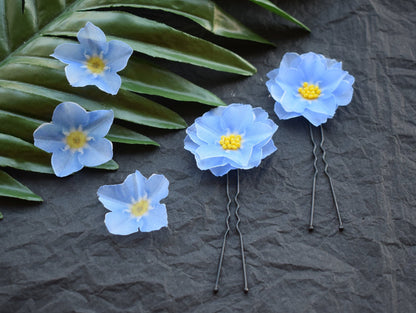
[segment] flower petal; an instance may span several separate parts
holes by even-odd
[[[77,63],[82,64],[85,62],[86,58],[84,54],[84,50],[82,46],[79,44],[67,43],[66,43],[58,45],[55,49],[54,52],[51,56],[66,64],[73,63]]]
[[[285,119],[290,119],[292,118],[301,116],[301,113],[293,112],[289,112],[285,111],[285,110],[279,102],[275,102],[274,109],[274,111],[279,118],[280,119],[287,120]]]
[[[136,219],[131,217],[128,212],[110,212],[105,215],[104,222],[109,232],[116,235],[128,235],[138,231],[138,223]]]
[[[69,131],[73,128],[77,129],[80,126],[85,126],[88,120],[87,114],[86,110],[77,104],[73,102],[63,102],[58,105],[55,109],[53,113],[52,119],[53,123],[62,127],[64,131]]]
[[[236,104],[232,104],[227,107],[224,111],[221,118],[221,122],[222,128],[226,131],[230,133],[235,133],[239,134],[243,132],[246,126],[253,122],[255,117],[252,111],[252,107],[250,105]],[[228,134],[223,134],[226,135]]]
[[[86,68],[82,67],[84,65],[75,63],[71,63],[65,67],[65,72],[67,79],[71,86],[76,87],[83,87],[89,85],[95,85],[95,79],[93,75]]]
[[[326,70],[326,67],[324,62],[322,62],[318,55],[317,55],[313,53],[309,53],[302,55],[302,61],[299,65],[299,68],[303,71],[305,79],[305,81],[309,83],[316,84],[319,78],[321,78],[324,74]]]
[[[272,81],[278,76],[279,72],[279,68],[277,68],[267,73],[266,76]]]
[[[273,153],[277,150],[277,148],[274,143],[273,140],[270,140],[269,142],[262,147],[262,158],[266,158],[267,157]]]
[[[331,93],[336,89],[346,76],[348,72],[338,69],[334,68],[330,68],[332,69],[327,70],[323,76],[321,77],[320,88],[321,89],[323,94]]]
[[[335,96],[337,106],[343,106],[347,105],[351,102],[353,94],[353,88],[351,84],[351,83],[346,80],[343,80],[339,85],[333,92],[334,98]]]
[[[133,196],[128,188],[126,188],[124,184],[118,184],[116,185],[103,185],[98,189],[97,193],[99,200],[108,210],[113,211],[124,211],[129,209],[129,205],[133,202]]]
[[[168,223],[168,219],[167,215],[166,206],[163,204],[158,204],[148,211],[148,215],[147,216],[143,216],[140,221],[143,223],[140,226],[140,231],[143,232],[148,232],[158,230],[162,228],[163,227],[167,227]]]
[[[326,122],[328,118],[332,117],[325,114],[314,112],[307,109],[301,114],[311,123],[315,126],[318,126]]]
[[[89,141],[87,146],[83,149],[82,153],[80,153],[78,158],[81,164],[88,167],[92,167],[100,165],[105,163],[111,160],[113,155],[112,142],[104,138],[96,138]]]
[[[230,165],[224,165],[226,166],[215,167],[210,169],[211,173],[217,177],[222,176],[226,174],[231,170],[237,169],[236,168]]]
[[[79,41],[89,55],[100,55],[101,52],[105,53],[107,52],[108,44],[106,40],[106,37],[103,31],[90,22],[87,22],[84,28],[83,28],[78,32],[77,37]]]
[[[266,85],[270,93],[270,94],[275,101],[280,101],[284,93],[284,91],[282,87],[277,83],[274,81],[270,80],[266,82]]]
[[[108,43],[108,50],[104,57],[106,59],[108,68],[112,72],[117,72],[125,68],[129,59],[133,52],[133,49],[127,44],[121,41],[113,40]]]
[[[282,58],[280,65],[280,69],[285,70],[286,70],[290,68],[297,68],[302,60],[301,56],[299,54],[291,52],[288,52],[287,54],[286,52]]]
[[[280,86],[281,88],[287,92],[290,90],[293,92],[297,91],[298,88],[302,86],[303,82],[305,82],[306,78],[304,74],[300,69],[294,68],[289,68],[285,70],[281,69],[280,70],[279,75],[275,80]]]
[[[306,100],[299,95],[298,94],[294,94],[290,91],[286,91],[279,102],[284,110],[287,112],[291,112],[302,113],[304,110],[308,105],[311,100]]]
[[[33,135],[34,139],[34,145],[39,148],[45,151],[50,153],[64,149],[66,145],[64,141],[65,137],[62,131],[62,128],[52,123],[44,123],[35,130]]]
[[[60,151],[53,152],[51,161],[54,172],[56,176],[60,177],[64,177],[69,175],[82,169],[83,165],[79,162],[78,157],[78,152],[71,152],[70,150]]]
[[[145,188],[147,195],[151,202],[152,203],[157,203],[161,200],[167,197],[169,192],[168,188],[169,186],[169,182],[164,175],[157,174],[153,174],[153,175],[149,177],[145,184]]]
[[[114,112],[111,110],[95,110],[97,111],[88,112],[88,124],[84,129],[88,134],[88,136],[102,137],[106,136],[110,129],[112,125],[114,118]]]
[[[335,98],[332,94],[328,97],[320,97],[314,100],[310,101],[307,107],[308,110],[319,113],[325,114],[332,117],[335,113],[337,106]]]
[[[105,71],[102,75],[97,76],[94,84],[101,90],[110,94],[115,95],[117,94],[120,88],[121,84],[121,79],[119,75],[115,73],[109,71]]]

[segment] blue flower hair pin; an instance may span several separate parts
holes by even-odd
[[[244,252],[244,247],[242,234],[239,228],[240,218],[238,214],[240,206],[238,202],[239,188],[239,169],[250,169],[259,165],[262,159],[277,151],[272,138],[278,127],[273,121],[268,118],[268,114],[261,108],[254,108],[250,105],[238,104],[230,104],[229,106],[216,108],[206,113],[201,117],[197,118],[194,123],[186,130],[187,135],[184,141],[186,150],[194,154],[199,170],[209,170],[216,176],[222,176],[227,174],[227,190],[228,203],[226,207],[227,213],[225,222],[227,227],[224,235],[218,267],[214,292],[217,293],[219,289],[219,282],[224,255],[226,242],[230,228],[229,224],[231,212],[230,207],[232,200],[229,190],[229,172],[237,169],[237,189],[234,199],[236,205],[235,214],[237,221],[235,227],[239,235],[242,261],[244,284],[244,292],[248,293],[248,286]]]
[[[300,116],[304,117],[310,122],[309,127],[311,140],[313,144],[314,166],[314,172],[312,188],[312,197],[309,228],[310,232],[314,229],[313,224],[316,179],[318,174],[316,149],[317,145],[314,139],[312,125],[320,127],[321,138],[320,147],[322,151],[322,159],[325,165],[324,172],[328,178],[339,223],[339,229],[341,232],[344,228],[339,209],[331,177],[328,171],[328,163],[326,159],[326,152],[324,148],[324,133],[322,124],[326,123],[327,119],[333,117],[338,106],[346,106],[352,101],[354,77],[349,75],[347,71],[342,70],[342,63],[335,60],[327,58],[322,55],[310,52],[305,54],[299,55],[296,53],[287,53],[284,55],[279,68],[270,71],[267,75],[269,79],[266,83],[268,89],[275,102],[274,110],[280,119],[288,119]]]

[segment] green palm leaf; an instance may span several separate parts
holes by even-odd
[[[164,129],[181,129],[187,126],[185,122],[176,112],[138,94],[159,96],[178,101],[197,102],[214,106],[225,105],[220,99],[210,92],[169,71],[144,61],[139,54],[200,66],[215,70],[249,76],[257,70],[248,62],[236,54],[210,42],[182,32],[162,23],[147,19],[128,12],[132,8],[142,8],[160,10],[180,15],[190,19],[216,35],[271,44],[267,40],[256,34],[218,7],[214,2],[207,0],[53,0],[0,0],[0,108],[0,167],[11,167],[24,170],[51,174],[50,155],[33,146],[33,131],[45,121],[50,121],[53,110],[59,102],[70,101],[76,102],[88,110],[113,109],[116,120]],[[123,83],[117,96],[108,95],[94,87],[74,88],[68,84],[64,71],[65,65],[49,56],[58,45],[65,42],[74,42],[77,33],[89,20],[105,32],[109,40],[116,39],[126,42],[136,51],[125,70],[120,73]],[[133,144],[159,145],[151,139],[127,128],[114,124],[107,137],[114,142]],[[18,197],[20,191],[28,201],[35,199],[28,189],[0,171],[0,195]],[[111,161],[98,168],[109,169],[118,169],[117,163]]]

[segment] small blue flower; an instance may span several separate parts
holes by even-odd
[[[332,118],[338,106],[346,106],[352,101],[354,77],[349,75],[347,71],[342,70],[342,63],[335,60],[326,58],[322,55],[311,52],[300,55],[296,53],[286,53],[283,57],[279,68],[273,70],[267,74],[269,80],[265,83],[271,95],[276,102],[274,109],[280,119],[288,119],[300,116],[303,116],[316,126],[326,122],[328,118]]]
[[[94,85],[103,91],[113,95],[117,94],[121,84],[121,79],[117,72],[125,68],[129,59],[133,52],[132,48],[125,43],[117,40],[106,42],[106,37],[102,30],[91,23],[87,21],[87,25],[78,32],[77,37],[80,44],[65,43],[58,46],[51,56],[68,65],[65,68],[66,76],[72,87],[83,87],[89,85]]]
[[[105,215],[105,225],[110,233],[118,235],[128,235],[137,231],[146,232],[157,230],[168,225],[166,206],[159,201],[168,196],[169,181],[162,175],[154,174],[147,179],[136,169],[135,173],[129,174],[122,184],[110,185],[105,185],[100,187],[97,192],[100,201],[110,212]]]
[[[272,137],[278,127],[272,120],[268,119],[268,114],[261,108],[252,108],[251,105],[237,104],[230,104],[229,106],[216,108],[204,114],[203,116],[196,119],[194,124],[188,127],[186,131],[187,135],[184,141],[186,149],[194,154],[198,166],[201,170],[205,170],[209,169],[215,176],[221,176],[234,169],[249,169],[258,166],[263,158],[268,156],[277,150],[273,142]]]
[[[111,141],[103,138],[108,132],[113,122],[114,115],[112,110],[100,110],[89,112],[85,111],[82,107],[75,103],[71,102],[65,102],[58,105],[55,109],[53,114],[51,123],[44,123],[37,128],[34,133],[34,145],[43,150],[52,154],[51,164],[56,176],[61,177],[67,176],[82,169],[84,166],[93,167],[103,164],[112,159],[113,154]]]

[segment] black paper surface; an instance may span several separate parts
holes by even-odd
[[[225,177],[218,178],[197,168],[193,155],[183,149],[184,131],[168,132],[143,129],[145,133],[160,143],[160,149],[115,144],[115,159],[121,166],[117,172],[109,172],[87,169],[66,178],[7,170],[46,200],[42,205],[1,198],[0,206],[5,218],[0,223],[0,312],[202,312],[416,312],[416,177],[415,41],[416,1],[359,1],[280,1],[275,3],[297,17],[312,29],[311,35],[254,5],[235,1],[217,1],[227,11],[276,44],[276,48],[259,44],[221,39],[177,18],[174,22],[186,26],[185,30],[201,35],[241,54],[258,68],[258,74],[248,78],[197,68],[190,65],[166,63],[168,67],[217,94],[227,103],[245,103],[263,107],[280,127],[274,137],[278,151],[263,161],[260,167],[240,172],[241,229],[244,237],[250,293],[244,294],[239,242],[233,216],[218,295],[212,294],[225,224]],[[353,100],[347,107],[340,107],[335,116],[324,125],[327,156],[345,228],[340,234],[328,181],[323,172],[323,164],[319,153],[315,223],[315,232],[308,233],[313,171],[312,147],[307,120],[300,118],[280,122],[273,112],[273,102],[265,86],[267,72],[278,66],[284,53],[289,51],[301,53],[312,51],[343,62],[343,68],[356,78]],[[137,168],[147,177],[154,173],[164,174],[170,180],[170,194],[164,201],[168,210],[169,227],[156,232],[117,237],[108,233],[103,222],[106,210],[97,199],[96,192],[100,185],[120,183]],[[185,117],[189,125],[210,107],[192,103],[164,102]]]

